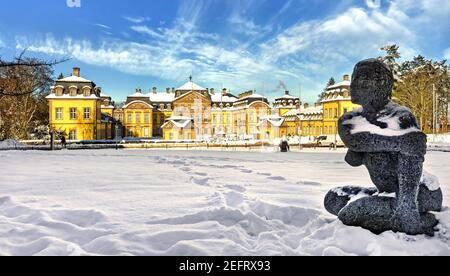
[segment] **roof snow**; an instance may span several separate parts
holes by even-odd
[[[298,99],[298,97],[295,97],[291,95],[285,95],[279,98],[277,98],[277,100],[282,99]]]
[[[172,123],[178,128],[184,128],[188,126],[192,121],[193,119],[189,117],[181,116],[173,116],[169,118],[168,118],[166,123],[161,126],[161,128],[164,128],[168,123]]]
[[[64,94],[61,96],[57,96],[55,94],[51,94],[45,98],[48,99],[84,99],[88,100],[95,99],[101,99],[94,94],[89,95],[91,96],[85,96],[81,94],[77,94],[76,96],[71,96],[68,94]]]
[[[283,117],[287,117],[298,116],[300,114],[300,110],[298,109],[293,109],[291,110],[290,110],[283,115]]]
[[[161,102],[173,102],[175,98],[175,94],[173,93],[150,93],[146,95],[150,98],[151,103],[152,102],[158,103]]]
[[[73,76],[69,76],[71,77],[62,78],[64,79],[57,80],[57,82],[73,82],[75,83],[80,82],[87,83],[91,83],[92,81],[86,79],[81,77]]]
[[[127,96],[130,97],[148,97],[148,95],[145,95],[140,92],[135,92],[134,94]]]
[[[230,97],[229,95],[215,94],[210,94],[211,96],[212,102],[217,102],[232,103],[236,102],[238,99],[235,97]]]
[[[343,81],[341,82],[340,82],[334,85],[328,87],[327,90],[335,89],[340,88],[346,86],[347,86],[347,87],[351,85],[351,82],[349,81]]]
[[[188,81],[182,86],[175,90],[182,91],[206,91],[207,89],[202,87],[191,81]]]

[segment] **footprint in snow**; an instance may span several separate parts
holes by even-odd
[[[246,188],[242,187],[243,186],[233,185],[225,185],[224,187],[238,192],[242,193],[246,191]]]
[[[209,178],[201,178],[191,177],[191,180],[190,178],[191,183],[202,186],[209,186]]]
[[[280,181],[284,181],[287,180],[283,177],[279,176],[272,176],[274,177],[270,177],[266,178],[269,180]]]
[[[209,174],[205,173],[196,172],[193,174],[200,176],[206,176]]]
[[[189,167],[181,167],[180,170],[185,172],[189,172],[193,170]]]
[[[265,176],[271,176],[271,173],[258,173],[258,175]]]
[[[246,173],[249,174],[253,172],[252,170],[246,169],[242,169],[240,170],[242,173]]]
[[[322,184],[317,182],[311,181],[301,181],[296,183],[300,185],[313,186],[322,186]]]

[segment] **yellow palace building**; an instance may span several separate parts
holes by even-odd
[[[110,115],[113,110],[109,97],[102,98],[101,88],[96,86],[94,82],[81,77],[79,68],[74,68],[72,76],[65,78],[58,79],[53,87],[51,87],[51,93],[47,98],[49,105],[49,120],[51,129],[60,133],[65,136],[70,140],[94,140],[111,139],[113,136],[113,121]]]
[[[171,140],[202,140],[214,138],[233,140],[276,139],[285,136],[302,136],[315,137],[335,134],[337,121],[340,116],[356,107],[351,101],[349,76],[345,75],[343,81],[327,88],[324,98],[314,106],[302,105],[299,97],[294,97],[287,91],[271,105],[266,97],[253,91],[248,91],[236,96],[225,88],[218,92],[213,88],[205,88],[193,82],[192,77],[184,84],[177,88],[168,88],[161,92],[155,87],[146,93],[139,89],[129,96],[121,106],[116,105],[109,96],[105,94],[91,81],[81,77],[79,68],[74,68],[72,76],[56,80],[51,93],[48,97],[51,129],[65,135],[70,140],[94,140],[113,139],[117,136],[126,137]]]

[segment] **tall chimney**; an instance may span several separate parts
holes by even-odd
[[[222,96],[223,95],[227,94],[227,88],[223,88],[222,92]]]
[[[169,94],[170,94],[170,90],[172,90],[170,88],[166,88],[166,93]]]
[[[309,104],[307,103],[304,104],[304,109],[305,109],[309,108]]]
[[[152,92],[154,93],[152,94],[157,94],[157,87],[153,87]]]
[[[212,88],[210,89],[210,93],[214,95],[215,94],[215,90],[216,89]]]
[[[172,87],[171,89],[171,93],[173,93],[174,95],[175,91],[175,87]]]
[[[343,76],[343,80],[346,81],[350,81],[350,76],[347,74]]]
[[[287,90],[285,91],[285,95],[289,95],[290,92]]]
[[[73,76],[80,77],[80,68],[78,67],[74,67],[73,70]]]

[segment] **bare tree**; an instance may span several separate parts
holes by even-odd
[[[46,124],[48,119],[48,108],[45,96],[49,93],[52,82],[53,66],[67,60],[53,61],[46,61],[34,58],[24,58],[25,50],[19,56],[10,61],[6,61],[0,58],[0,140],[11,138],[14,139],[25,139],[29,138],[31,130],[39,124]]]

